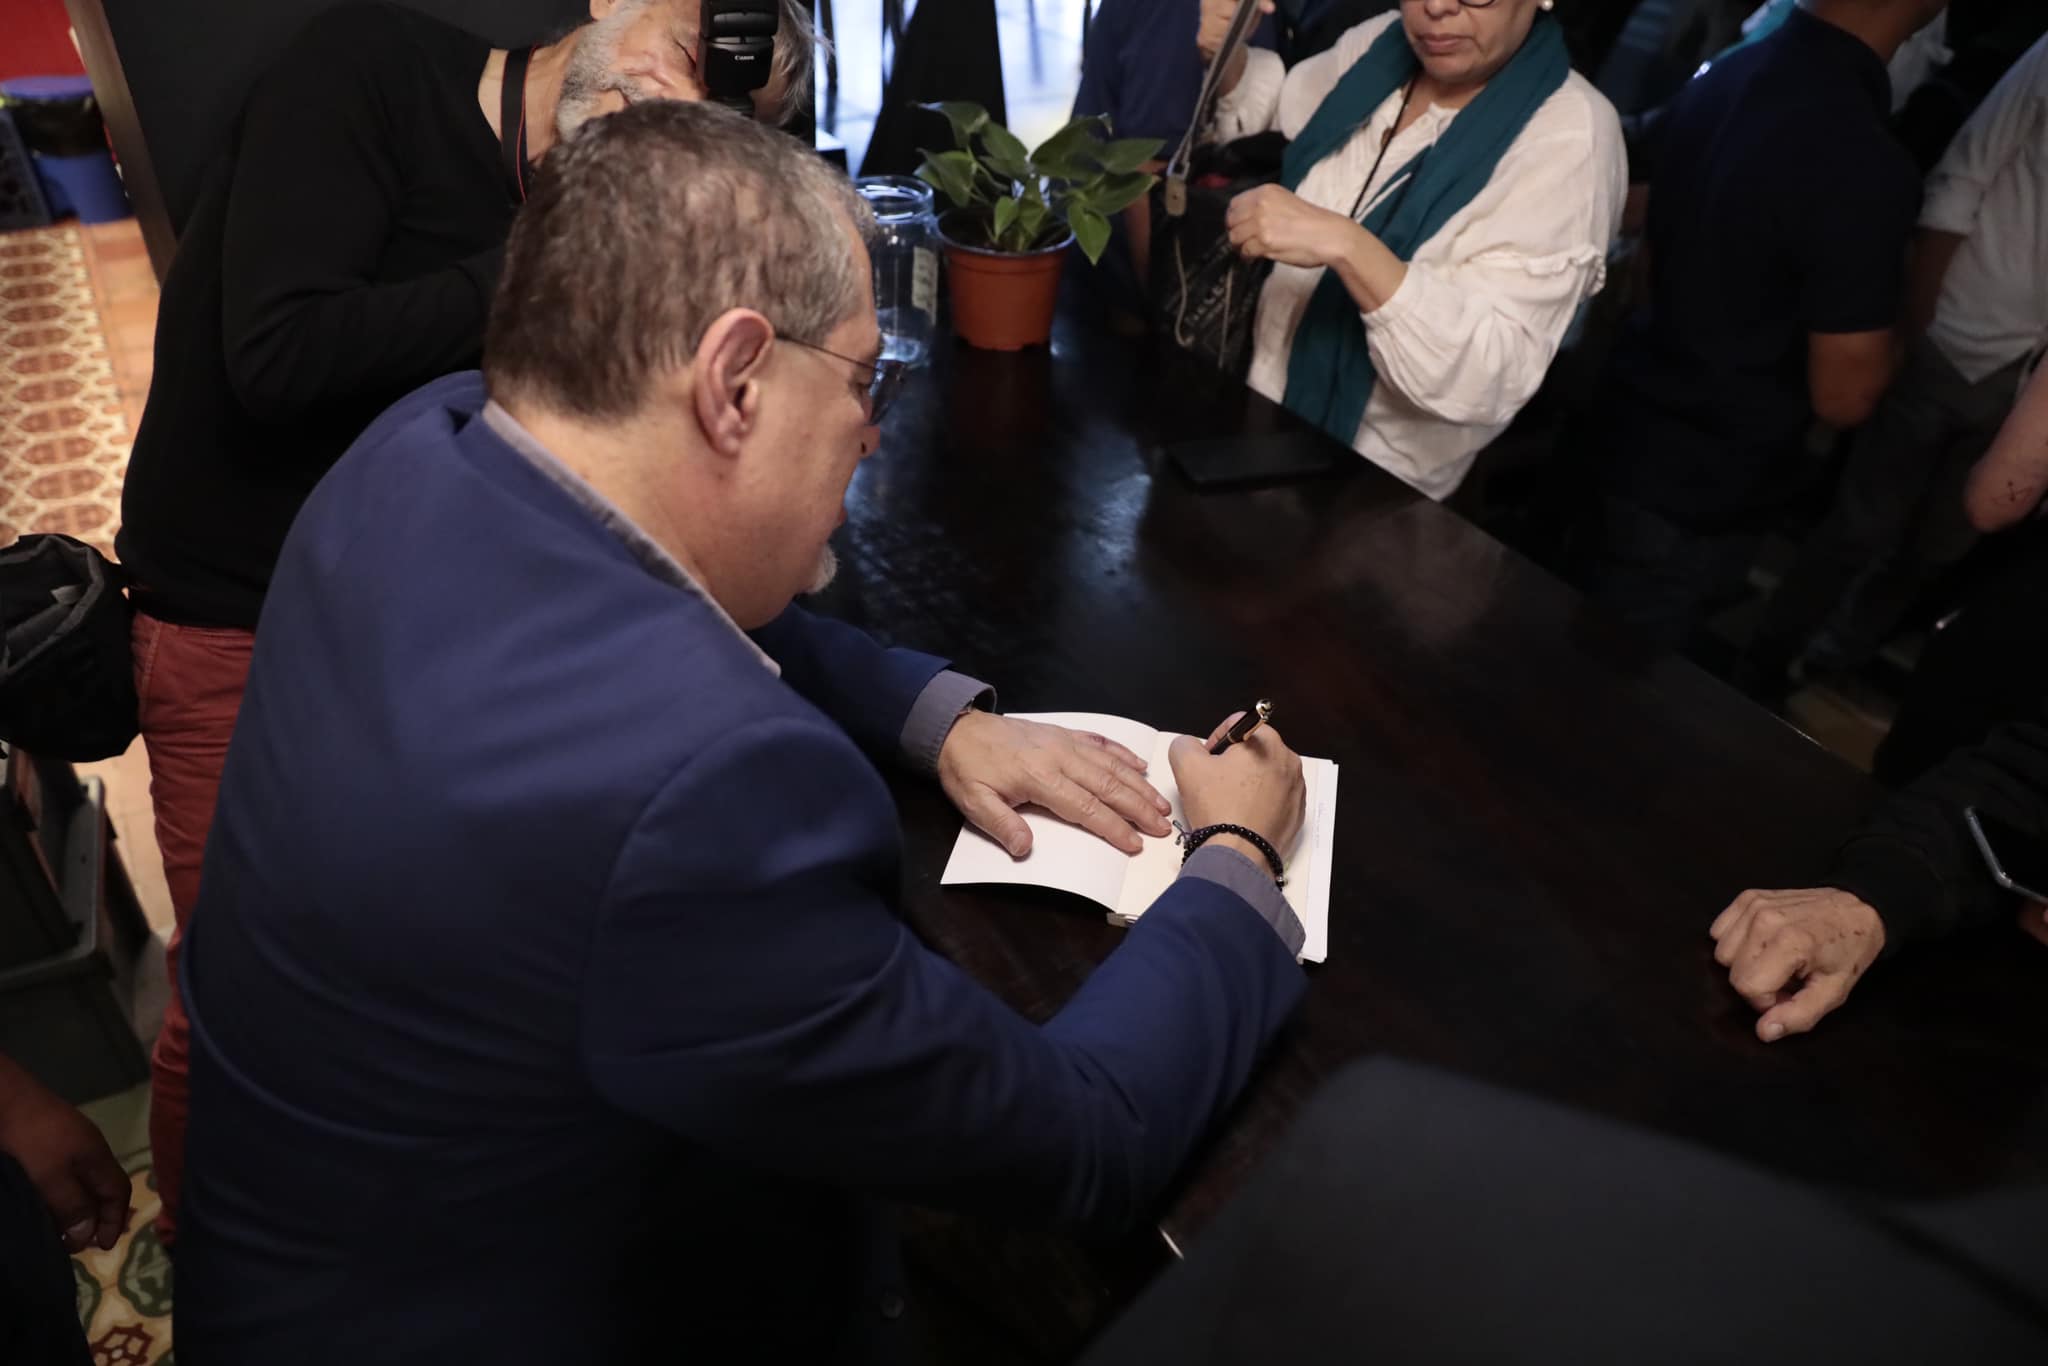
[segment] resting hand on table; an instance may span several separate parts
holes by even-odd
[[[1368,233],[1350,218],[1313,205],[1278,185],[1266,185],[1244,192],[1230,201],[1225,222],[1231,243],[1243,256],[1306,268],[1337,266]]]
[[[972,710],[955,722],[939,754],[938,775],[943,789],[966,819],[1019,859],[1031,851],[1031,832],[1014,808],[1029,803],[1092,832],[1120,850],[1134,854],[1143,847],[1139,834],[1168,835],[1170,805],[1144,778],[1147,762],[1122,746],[1095,734]]]
[[[1229,716],[1203,743],[1184,735],[1173,742],[1169,756],[1189,829],[1222,823],[1239,825],[1259,833],[1284,858],[1298,836],[1304,820],[1305,786],[1301,761],[1271,726],[1262,726],[1218,756],[1207,752],[1243,713]],[[1266,865],[1262,852],[1237,836],[1219,835],[1204,843],[1233,848],[1263,869]]]
[[[111,1251],[129,1219],[130,1182],[98,1129],[76,1110],[5,1059],[0,1059],[0,1150],[18,1161],[62,1232],[65,1249],[75,1253],[90,1244]]]
[[[1715,960],[1730,969],[1730,983],[1760,1014],[1756,1033],[1766,1042],[1810,1030],[1827,1014],[1842,1004],[1885,945],[1885,928],[1876,911],[1860,899],[1835,887],[1776,891],[1745,891],[1709,927],[1716,944]]]

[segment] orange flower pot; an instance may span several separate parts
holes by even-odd
[[[1061,272],[1071,234],[1056,244],[1027,253],[1008,253],[960,243],[941,230],[949,266],[953,326],[957,335],[973,347],[1010,352],[1050,342]]]

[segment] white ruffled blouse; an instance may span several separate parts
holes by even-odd
[[[1618,116],[1605,98],[1575,72],[1540,108],[1506,151],[1488,185],[1415,252],[1402,286],[1379,308],[1362,316],[1378,379],[1352,443],[1355,449],[1435,500],[1456,490],[1477,456],[1535,393],[1581,303],[1603,286],[1607,249],[1619,226],[1628,179]],[[1342,75],[1398,17],[1398,13],[1379,16],[1346,32],[1333,48],[1287,71],[1273,52],[1252,49],[1239,85],[1221,101],[1209,135],[1222,141],[1275,128],[1295,138]],[[1261,295],[1249,382],[1261,395],[1283,398],[1294,331],[1323,271],[1276,264]],[[1342,214],[1350,210],[1401,105],[1392,94],[1350,140],[1311,169],[1298,193],[1311,204]],[[1433,105],[1390,144],[1368,191],[1368,211],[1395,172],[1441,135],[1456,113]]]

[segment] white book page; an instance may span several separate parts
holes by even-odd
[[[1334,761],[1310,758],[1304,760],[1306,807],[1302,837],[1297,842],[1295,855],[1289,859],[1290,876],[1285,895],[1304,925],[1305,941],[1301,958],[1314,963],[1326,960],[1339,767]]]
[[[1182,852],[1175,831],[1164,837],[1141,836],[1145,844],[1139,855],[1128,857],[1120,898],[1111,908],[1114,922],[1129,925],[1164,892],[1177,876],[1182,862]],[[1149,757],[1148,781],[1172,804],[1171,820],[1186,826],[1185,812],[1168,756],[1175,734],[1159,734]]]
[[[1090,832],[1067,823],[1033,805],[1019,811],[1033,835],[1032,850],[1022,859],[1014,859],[999,844],[970,825],[964,827],[940,880],[942,884],[1005,883],[1041,886],[1068,891],[1088,898],[1113,911],[1122,901],[1127,868],[1135,861]],[[1167,768],[1165,786],[1159,783],[1164,751],[1156,730],[1125,718],[1093,713],[1014,714],[1019,718],[1101,734],[1145,758],[1159,752],[1147,777],[1168,796],[1172,773]],[[1169,839],[1147,840],[1147,844],[1171,845]]]
[[[1173,837],[1143,837],[1144,847],[1137,856],[1126,856],[1100,838],[1035,806],[1019,811],[1033,833],[1033,851],[1020,861],[975,828],[964,825],[941,878],[942,885],[1001,883],[1042,886],[1084,896],[1107,908],[1114,923],[1130,925],[1167,889],[1179,873],[1183,853]],[[1304,758],[1305,811],[1303,827],[1291,849],[1280,851],[1290,873],[1283,895],[1301,921],[1305,936],[1302,959],[1318,963],[1326,960],[1338,766],[1326,759]],[[1090,713],[1022,713],[1019,717],[1101,734],[1148,759],[1147,779],[1172,803],[1172,818],[1185,824],[1185,815],[1168,756],[1174,736],[1121,717]]]

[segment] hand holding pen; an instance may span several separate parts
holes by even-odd
[[[1210,755],[1219,755],[1234,745],[1242,742],[1261,726],[1269,723],[1273,712],[1273,704],[1268,700],[1260,698],[1251,709],[1240,713],[1215,740],[1208,750]]]
[[[1186,822],[1181,842],[1185,850],[1215,839],[1272,870],[1276,880],[1284,876],[1283,858],[1296,839],[1305,815],[1305,786],[1301,760],[1266,723],[1274,710],[1266,701],[1225,723],[1206,740],[1182,735],[1172,743],[1170,758]],[[1218,758],[1240,744],[1244,751]],[[1250,832],[1256,840],[1235,832]]]

